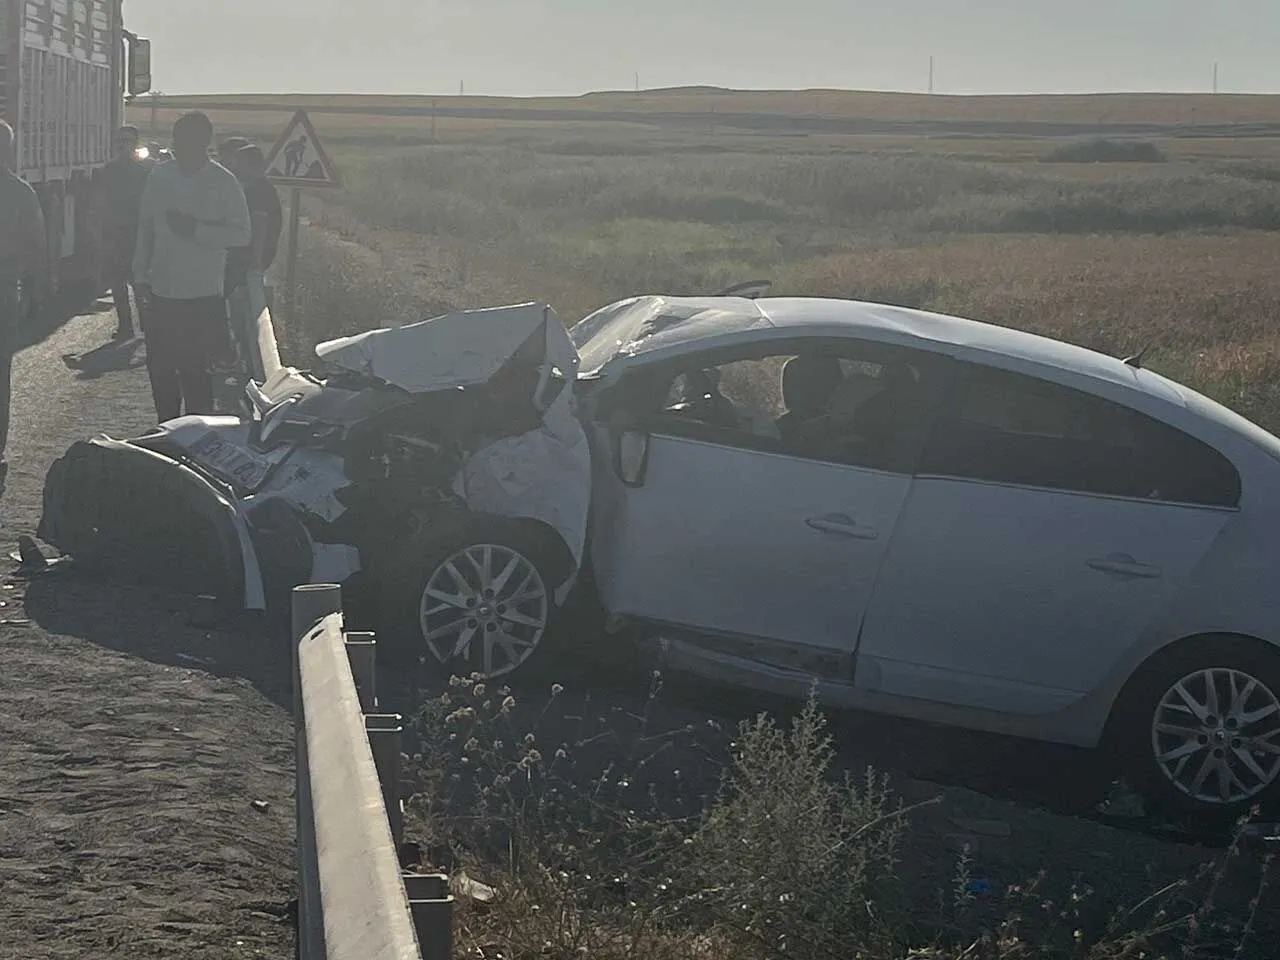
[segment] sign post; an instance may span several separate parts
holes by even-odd
[[[303,189],[335,189],[341,186],[340,176],[325,150],[305,110],[298,109],[268,155],[266,162],[267,178],[276,185],[289,187],[291,191],[289,237],[285,274],[285,297],[291,322],[296,322],[296,280],[301,207]]]
[[[284,299],[287,304],[291,322],[295,320],[294,310],[296,287],[296,275],[300,226],[300,216],[302,192],[300,188],[295,187],[290,190],[290,218],[284,283],[285,283]]]

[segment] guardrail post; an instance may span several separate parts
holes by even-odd
[[[346,636],[346,648],[362,709],[365,714],[370,714],[376,711],[378,704],[376,689],[376,649],[375,634],[368,632],[348,632]]]
[[[325,950],[318,870],[318,852],[316,848],[309,766],[299,663],[299,643],[323,618],[341,612],[341,588],[337,584],[300,585],[292,591],[292,678],[295,727],[295,816],[297,841],[296,854],[299,880],[298,903],[297,956],[304,960],[322,960]]]
[[[402,717],[398,714],[372,714],[365,717],[365,723],[389,821],[392,836],[397,851],[403,842],[403,811],[400,796]]]
[[[404,882],[423,960],[451,960],[453,952],[453,912],[454,898],[450,893],[448,876],[442,874],[420,875],[404,875]]]

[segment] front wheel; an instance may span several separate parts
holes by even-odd
[[[1162,657],[1134,680],[1121,705],[1117,733],[1126,767],[1145,799],[1148,813],[1222,823],[1247,815],[1254,806],[1271,807],[1280,799],[1280,655],[1253,642],[1232,638],[1210,638]]]
[[[516,526],[480,525],[465,534],[435,539],[418,538],[402,558],[402,570],[412,564],[418,575],[404,578],[389,593],[384,611],[385,628],[398,638],[400,652],[447,669],[451,674],[489,679],[505,676],[526,665],[543,648],[555,609],[552,592],[558,565],[550,559],[557,552]]]

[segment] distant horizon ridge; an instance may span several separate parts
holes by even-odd
[[[578,94],[517,94],[390,92],[370,93],[280,91],[233,92],[220,91],[178,92],[158,91],[138,99],[146,101],[152,96],[167,98],[305,97],[312,98],[347,97],[354,98],[489,99],[512,100],[578,100],[592,97],[652,95],[815,95],[819,94],[944,99],[1029,99],[1147,97],[1269,98],[1280,97],[1280,93],[1144,90],[1140,89],[1081,92],[1037,92],[961,93],[822,87],[800,88],[739,88],[710,85],[679,85],[666,87],[641,88],[637,90],[617,89],[594,90]]]

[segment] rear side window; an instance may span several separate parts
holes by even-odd
[[[988,368],[970,367],[960,377],[957,398],[927,447],[920,472],[1083,493],[1225,507],[1238,506],[1241,485],[1237,470],[1223,455],[1206,444],[1170,426],[1128,408],[1082,392],[1031,377]]]

